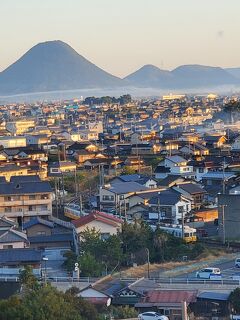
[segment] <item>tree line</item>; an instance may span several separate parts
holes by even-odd
[[[102,239],[99,231],[95,229],[87,229],[80,234],[81,241],[79,255],[70,251],[65,254],[66,260],[63,264],[68,271],[73,271],[75,262],[79,263],[81,276],[92,276],[96,277],[111,273],[117,270],[131,266],[135,263],[139,265],[146,263],[148,258],[148,250],[149,252],[149,258],[151,263],[159,263],[167,261],[175,261],[180,260],[184,255],[191,259],[195,259],[204,251],[204,247],[199,244],[186,244],[180,239],[157,228],[154,232],[149,225],[142,221],[136,221],[132,224],[124,223],[122,227],[122,231],[115,235],[111,235],[106,239]]]
[[[91,106],[94,105],[114,104],[118,104],[122,105],[130,103],[132,100],[132,99],[131,95],[127,94],[119,97],[119,98],[107,96],[99,97],[87,97],[83,102],[83,104],[86,104]]]

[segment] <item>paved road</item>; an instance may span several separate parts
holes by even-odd
[[[230,279],[233,275],[237,273],[240,275],[240,269],[235,267],[234,265],[235,259],[232,259],[232,260],[225,262],[216,263],[212,263],[208,264],[208,267],[215,267],[220,269],[222,274],[222,277],[228,279]],[[196,276],[196,271],[193,271],[193,272],[177,275],[176,278],[195,278]]]

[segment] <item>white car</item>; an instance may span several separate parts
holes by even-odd
[[[196,277],[202,279],[210,279],[214,280],[221,279],[221,272],[219,268],[205,268],[201,270],[196,273]]]
[[[138,315],[138,320],[168,320],[168,317],[167,317],[156,312],[154,312],[148,311],[150,312],[145,312]]]
[[[235,267],[240,268],[240,258],[236,258],[235,261]]]

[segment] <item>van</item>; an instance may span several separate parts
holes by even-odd
[[[235,267],[240,268],[240,258],[236,258],[235,261]]]
[[[221,272],[219,268],[205,268],[201,270],[196,273],[196,277],[202,279],[219,279],[217,278],[221,279]]]

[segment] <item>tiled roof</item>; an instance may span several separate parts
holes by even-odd
[[[22,249],[1,249],[0,252],[0,263],[5,265],[8,264],[22,262],[41,262],[42,258],[42,251],[40,250],[24,248],[25,249],[20,248]]]
[[[188,303],[195,302],[196,300],[197,295],[197,291],[173,290],[154,290],[148,292],[146,297],[145,300],[146,302],[151,303],[161,302],[168,303],[180,303],[184,301]]]
[[[18,181],[17,183],[10,182],[8,183],[4,183],[0,184],[0,195],[6,195],[25,194],[44,193],[48,193],[52,192],[51,186],[50,186],[49,182],[42,181],[40,182],[35,182],[31,181],[27,182]]]
[[[72,221],[72,222],[76,228],[86,225],[94,220],[103,222],[104,223],[114,226],[118,226],[118,224],[122,223],[122,220],[105,213],[101,212],[93,212],[88,215],[79,218],[79,219]]]
[[[38,217],[37,217],[30,219],[30,220],[23,224],[23,229],[27,229],[37,224],[41,224],[49,227],[52,228],[54,227],[54,223],[50,221],[45,220]]]

